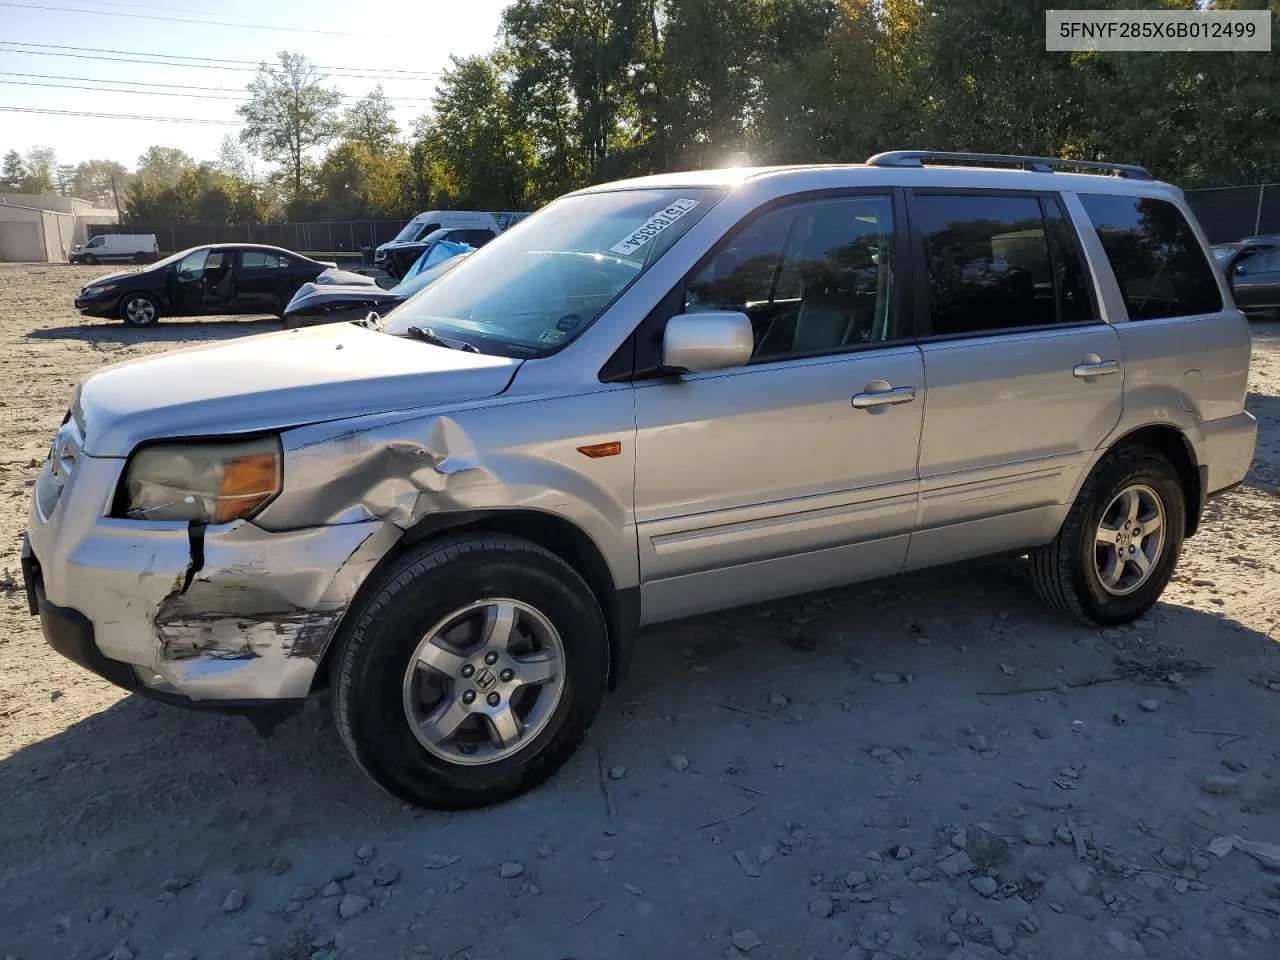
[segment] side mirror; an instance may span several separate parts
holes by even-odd
[[[750,320],[744,313],[731,311],[710,311],[692,314],[677,314],[667,322],[663,340],[663,366],[672,372],[704,372],[743,366],[749,362],[754,348],[754,339]]]

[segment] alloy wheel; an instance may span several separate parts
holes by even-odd
[[[565,690],[564,646],[557,630],[543,614],[528,604],[505,598],[487,598],[452,612],[428,631],[417,646],[406,669],[402,687],[403,709],[415,738],[433,755],[455,764],[481,765],[505,760],[529,744],[547,726]]]
[[[1153,488],[1144,484],[1133,484],[1121,490],[1104,511],[1095,535],[1094,552],[1096,573],[1103,588],[1112,595],[1123,596],[1133,593],[1149,579],[1162,555],[1166,538],[1166,517],[1162,501]]]

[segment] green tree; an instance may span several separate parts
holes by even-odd
[[[73,173],[71,191],[73,196],[91,201],[98,207],[115,208],[117,192],[122,200],[126,197],[132,176],[123,165],[115,161],[101,160],[86,160],[76,165]]]
[[[184,171],[195,165],[194,160],[181,149],[154,145],[138,158],[135,173],[136,182],[157,189],[176,186]]]
[[[336,115],[342,99],[340,94],[323,86],[324,77],[305,56],[281,51],[278,68],[262,63],[256,76],[246,87],[251,99],[236,110],[246,123],[239,139],[260,156],[285,168],[295,197],[302,196],[305,163],[308,151],[336,139],[341,127]]]
[[[450,169],[459,204],[480,209],[522,209],[535,194],[536,157],[534,135],[512,115],[510,97],[491,58],[477,56],[465,58],[452,57],[452,68],[445,71],[433,102],[435,115],[430,134],[438,157]]]
[[[21,192],[31,194],[53,194],[55,190],[57,165],[55,151],[48,147],[35,147],[27,152],[24,161],[25,175],[21,183]]]
[[[399,133],[399,129],[393,118],[393,108],[380,83],[369,95],[357,101],[343,112],[342,136],[347,141],[363,145],[371,154],[380,155],[389,151]]]
[[[0,170],[0,188],[7,192],[18,192],[21,188],[26,175],[25,163],[21,153],[16,150],[9,150],[4,155]]]

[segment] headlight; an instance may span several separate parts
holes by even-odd
[[[96,285],[88,287],[84,293],[89,296],[98,296],[110,292],[116,288],[116,284],[108,284],[104,285]]]
[[[124,513],[132,519],[163,520],[183,520],[219,524],[252,516],[280,492],[282,481],[282,456],[279,438],[269,437],[250,441],[164,444],[143,448],[133,455],[125,472]]]

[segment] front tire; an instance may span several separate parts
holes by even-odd
[[[98,261],[95,255],[85,255],[82,260],[82,263],[86,265],[96,265]]]
[[[349,752],[375,783],[405,802],[434,809],[473,808],[508,800],[540,784],[564,764],[581,743],[601,704],[608,672],[607,631],[598,603],[583,579],[562,559],[534,544],[512,536],[482,534],[451,537],[417,546],[391,565],[349,613],[336,642],[331,684],[335,723]]]
[[[1031,553],[1033,580],[1038,594],[1047,604],[1080,621],[1103,626],[1123,625],[1140,617],[1153,606],[1169,582],[1179,558],[1185,530],[1186,497],[1177,472],[1164,457],[1145,447],[1121,446],[1105,455],[1086,479],[1058,535],[1051,543]]]
[[[119,312],[120,317],[126,325],[136,327],[145,327],[154,325],[160,318],[161,314],[160,307],[155,298],[148,294],[142,293],[130,293],[123,296],[120,303]]]

